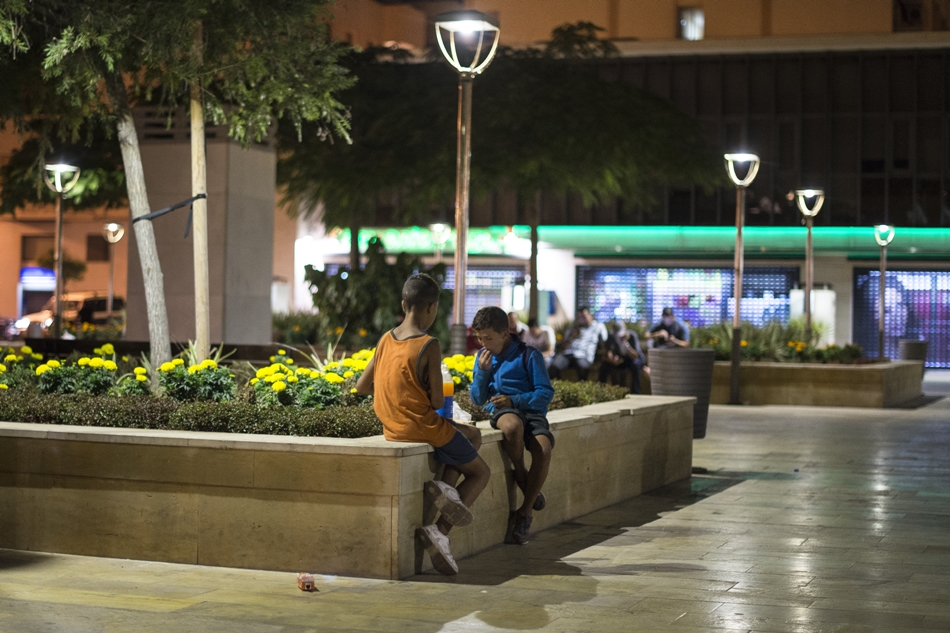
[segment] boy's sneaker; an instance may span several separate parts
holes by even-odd
[[[447,536],[441,533],[436,525],[429,525],[417,530],[417,535],[429,554],[434,566],[436,570],[445,575],[454,575],[458,573],[458,568],[450,550],[449,540]]]
[[[543,492],[539,492],[538,496],[532,506],[533,511],[539,511],[543,510],[546,506],[546,499]]]
[[[511,534],[511,538],[513,543],[521,545],[528,543],[529,539],[529,531],[532,521],[532,517],[516,512],[513,515],[513,528]]]
[[[432,480],[425,484],[425,492],[430,498],[435,506],[440,512],[442,517],[450,524],[454,526],[465,526],[473,523],[473,516],[470,510],[461,500],[457,490],[442,481]]]

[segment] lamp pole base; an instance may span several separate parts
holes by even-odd
[[[450,331],[450,352],[452,355],[459,354],[465,354],[467,346],[467,328],[464,324],[456,323],[451,326]]]

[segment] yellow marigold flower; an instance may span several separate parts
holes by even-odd
[[[87,357],[82,357],[77,360],[77,364],[81,367],[83,367],[89,364],[90,359]]]
[[[105,354],[109,355],[110,354],[114,354],[114,347],[111,343],[107,343],[102,346],[102,353]]]
[[[453,376],[452,378],[454,383],[456,384],[460,384],[461,382],[461,378],[458,376]]]
[[[284,391],[287,387],[285,383],[281,381],[276,382],[272,384],[272,389],[276,392],[280,392]]]
[[[35,353],[31,355],[32,358],[36,360],[41,360],[43,359],[43,355],[38,353]]]
[[[15,362],[18,360],[16,355],[12,354],[8,354],[8,355],[4,357],[4,362]]]
[[[352,367],[353,363],[354,362],[352,358],[347,358],[342,361],[342,366],[345,367]]]
[[[743,339],[740,343],[741,348],[742,347],[744,347],[748,346],[748,341],[744,340]]]
[[[116,371],[117,369],[117,365],[114,361],[110,360],[106,360],[105,362],[104,360],[104,368],[110,371]]]
[[[136,376],[136,380],[140,382],[146,382],[148,379],[147,375],[143,374],[137,374]]]
[[[273,355],[269,357],[269,361],[272,363],[275,363],[277,357]]]
[[[467,379],[470,381],[473,381],[473,372],[471,371],[467,371],[465,374]]]
[[[193,374],[198,372],[203,368],[199,365],[193,365],[188,368],[188,372],[189,374]]]
[[[89,367],[96,368],[98,368],[103,367],[104,363],[103,359],[99,358],[92,358],[89,362]]]
[[[164,362],[159,366],[159,371],[164,372],[170,372],[174,370],[176,366],[173,362]]]
[[[123,355],[121,358],[122,361],[124,362],[128,362],[129,358],[127,355]]]
[[[347,371],[343,373],[343,378],[348,378],[353,376],[354,375],[355,375],[353,371]]]
[[[41,375],[50,369],[47,364],[42,364],[36,368],[36,375],[39,376]]]
[[[6,371],[6,366],[2,364],[0,364],[0,373],[2,373]]]
[[[327,373],[324,377],[324,379],[332,384],[337,384],[343,382],[344,378],[339,375],[334,373]]]
[[[174,358],[171,362],[175,367],[184,365],[184,363],[183,359],[179,358]]]
[[[343,327],[337,327],[334,331],[335,334],[339,335],[343,333],[344,329]]]
[[[286,377],[286,381],[289,383],[295,383],[299,381],[297,377],[293,375],[290,375]]]
[[[277,354],[282,356],[286,355],[286,351],[282,349],[281,349],[279,350],[278,350]]]
[[[270,367],[265,367],[258,370],[255,374],[257,378],[264,378],[272,373],[273,373]]]
[[[264,377],[265,382],[272,383],[273,383],[280,380],[283,376],[280,374],[271,374]]]
[[[1,383],[0,384],[0,390],[6,390],[8,389],[8,385]]]
[[[33,351],[31,347],[27,345],[23,345],[20,349],[21,353],[25,355],[28,355],[33,353]]]
[[[466,360],[465,365],[465,369],[470,371],[474,369],[475,363],[476,362],[474,358],[475,357],[471,357],[467,359]]]
[[[61,366],[61,364],[58,360],[52,359],[53,360],[49,360],[46,364],[51,368],[57,368]]]
[[[143,367],[137,367],[133,369],[133,373],[137,375],[143,375],[147,374],[147,370]]]
[[[334,369],[336,369],[340,367],[339,363],[335,361],[325,364],[324,364],[325,369],[329,370]]]
[[[353,394],[357,393],[357,389],[354,387],[355,388],[351,388],[350,393]],[[4,386],[5,388],[5,385]]]
[[[199,365],[203,369],[217,369],[217,364],[214,360],[210,359],[206,359]]]
[[[98,347],[93,349],[93,354],[98,355],[102,355],[104,350],[100,347]],[[87,324],[85,322],[83,325],[83,329],[85,332]]]
[[[358,333],[360,337],[364,337],[367,336],[368,332],[365,328],[361,328],[358,332]]]

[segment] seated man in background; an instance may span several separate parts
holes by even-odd
[[[657,348],[689,347],[689,330],[682,322],[676,319],[672,308],[667,307],[662,310],[662,317],[660,322],[653,326],[645,336],[645,338],[652,341],[652,347]]]
[[[528,320],[527,329],[521,336],[521,340],[527,345],[536,349],[541,353],[547,367],[549,366],[554,354],[553,338],[547,330],[543,329],[538,323],[538,319],[532,318]]]
[[[607,334],[605,326],[594,319],[588,307],[584,305],[578,309],[575,324],[565,333],[563,351],[555,356],[550,365],[549,372],[552,378],[560,378],[562,371],[570,367],[576,367],[579,379],[586,380],[591,366],[594,361],[599,345],[607,339]]]
[[[610,376],[620,376],[620,386],[628,387],[627,375],[631,376],[632,383],[629,387],[632,393],[641,394],[641,370],[644,364],[644,358],[636,332],[627,330],[623,321],[616,321],[611,324],[611,333],[608,338],[605,347],[605,354],[599,370],[599,382],[606,383]]]

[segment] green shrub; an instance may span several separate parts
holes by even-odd
[[[584,406],[597,403],[618,400],[624,398],[628,391],[625,387],[585,381],[574,382],[561,380],[555,380],[551,382],[556,392],[548,410],[553,410]]]
[[[221,402],[234,398],[235,388],[234,380],[229,369],[217,365],[215,361],[209,359],[186,368],[182,358],[177,358],[172,361],[164,363],[158,368],[159,383],[165,395],[180,402],[203,401]]]
[[[308,312],[291,312],[287,313],[276,313],[272,315],[272,340],[277,343],[295,346],[307,345],[316,346],[320,338],[319,333],[321,326],[321,322],[316,313]]]

